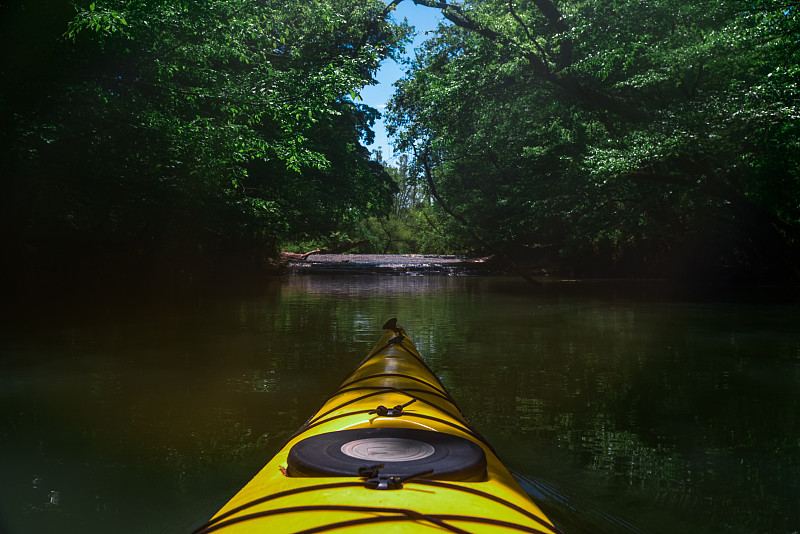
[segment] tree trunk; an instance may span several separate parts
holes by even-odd
[[[357,247],[367,242],[367,239],[361,239],[361,240],[351,243],[341,245],[328,249],[323,248],[317,249],[303,253],[293,253],[284,251],[280,252],[283,259],[298,260],[305,260],[310,256],[316,254],[339,254]]]

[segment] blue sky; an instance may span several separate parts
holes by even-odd
[[[413,57],[413,50],[423,42],[426,37],[425,32],[435,30],[442,17],[438,9],[415,5],[412,0],[404,0],[398,7],[392,16],[394,20],[401,21],[405,18],[415,27],[416,37],[412,45],[408,46],[406,56]],[[383,113],[387,102],[392,96],[394,89],[392,84],[403,76],[403,67],[393,60],[387,59],[381,65],[376,77],[379,84],[365,87],[360,94],[364,103]],[[375,142],[367,147],[371,150],[381,149],[384,159],[392,163],[392,142],[388,139],[383,119],[377,121],[374,128],[375,134]]]

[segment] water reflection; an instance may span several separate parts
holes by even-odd
[[[791,532],[800,529],[796,504],[800,499],[800,434],[796,414],[800,405],[800,337],[794,320],[800,308],[790,303],[682,302],[665,298],[651,287],[553,285],[538,291],[509,279],[445,277],[344,277],[292,276],[250,293],[165,303],[156,300],[122,308],[107,303],[101,312],[4,327],[0,349],[0,532],[181,532],[202,521],[255,473],[376,342],[384,320],[396,315],[463,409],[553,515],[571,532]]]

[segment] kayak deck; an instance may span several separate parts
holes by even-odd
[[[221,531],[226,534],[259,533],[372,532],[428,532],[487,533],[510,532],[555,533],[559,532],[513,478],[484,439],[473,428],[435,375],[431,372],[402,328],[389,320],[384,336],[344,383],[294,435],[275,457],[195,534]]]

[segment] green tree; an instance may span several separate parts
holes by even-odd
[[[388,206],[394,189],[390,177],[371,161],[361,142],[368,137],[377,112],[354,102],[381,62],[402,47],[409,28],[390,22],[392,6],[380,1],[342,0],[280,2],[238,0],[169,2],[109,0],[76,4],[75,10],[50,9],[49,3],[29,0],[17,6],[1,5],[3,56],[0,95],[3,146],[0,158],[3,168],[2,196],[3,228],[14,257],[40,264],[59,264],[92,271],[113,268],[112,260],[180,272],[246,257],[253,259],[274,253],[281,242],[297,234],[325,233],[347,220]],[[45,27],[28,37],[24,28]]]
[[[469,250],[470,245],[462,229],[440,209],[418,181],[410,174],[409,157],[405,154],[398,157],[397,165],[393,166],[382,160],[379,152],[376,156],[376,162],[381,165],[392,178],[397,188],[390,209],[382,214],[354,221],[352,234],[368,241],[369,245],[361,248],[372,252],[406,254],[412,253],[423,254],[436,254],[459,253]]]
[[[597,274],[719,274],[795,278],[800,274],[800,177],[798,155],[798,8],[771,0],[748,4],[707,2],[639,1],[598,2],[537,0],[527,4],[497,0],[457,3],[415,0],[419,4],[440,9],[448,20],[417,57],[391,103],[391,126],[400,137],[399,147],[414,152],[416,171],[438,190],[441,201],[488,243],[519,254],[526,250],[539,260],[545,250],[572,271]]]

